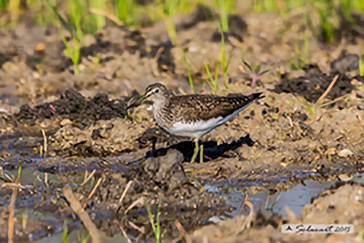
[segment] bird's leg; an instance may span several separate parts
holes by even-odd
[[[201,143],[200,147],[199,151],[200,149],[200,163],[203,163],[203,157],[204,159],[203,154],[204,156],[203,151],[203,144]]]
[[[195,141],[194,155],[193,153],[193,155],[190,163],[194,163],[198,153],[199,149],[198,139],[193,140]]]

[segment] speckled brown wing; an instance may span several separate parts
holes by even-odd
[[[262,98],[261,93],[256,93],[246,96],[239,94],[230,95],[226,97],[211,95],[195,95],[175,96],[171,97],[169,106],[170,112],[174,114],[174,119],[182,119],[186,122],[195,122],[199,120],[207,120],[219,117],[225,117],[231,115],[234,111],[238,110],[253,101]]]

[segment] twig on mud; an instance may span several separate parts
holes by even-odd
[[[63,193],[68,202],[69,202],[70,206],[74,212],[78,215],[83,224],[88,231],[91,236],[92,240],[92,242],[101,242],[100,237],[100,233],[88,214],[81,205],[80,203],[74,195],[72,190],[68,184],[66,184],[63,188]]]
[[[25,186],[18,183],[18,185],[16,182],[12,183],[4,182],[1,187],[8,186],[16,188],[15,187],[22,189],[24,189],[29,188],[27,189],[33,188],[32,186],[28,185]]]
[[[100,178],[97,182],[93,189],[87,198],[83,206],[83,208],[85,208],[88,200],[92,197],[95,192],[97,188],[100,184],[103,178]]]
[[[18,187],[14,187],[13,190],[10,203],[8,207],[9,214],[8,223],[8,243],[13,243],[14,229],[14,211],[15,203],[19,188]],[[20,165],[18,172],[18,176],[15,181],[14,184],[19,184],[19,183],[21,172],[22,167]]]
[[[83,186],[84,185],[89,181],[96,171],[96,170],[95,168],[87,178],[86,179],[86,175],[85,174],[85,178],[83,182],[80,186]],[[87,171],[86,172],[87,174]]]
[[[135,201],[129,206],[125,212],[125,214],[127,214],[129,210],[133,208],[135,205],[139,204],[144,205],[144,201],[143,197],[141,197]]]
[[[0,167],[1,176],[2,176],[0,179],[4,181],[5,183],[9,183],[13,181],[13,179],[6,173],[4,173],[3,168],[4,167]]]
[[[180,232],[182,237],[185,239],[186,243],[192,243],[192,240],[183,227],[180,222],[176,219],[175,222],[175,224],[177,228]]]
[[[319,98],[316,102],[315,104],[318,105],[316,104],[320,104],[320,101],[325,98],[328,93],[329,93],[333,86],[336,82],[339,76],[340,75],[336,75],[326,90]]]
[[[285,207],[284,205],[284,210],[285,210],[288,216],[290,224],[291,223],[293,223],[297,218],[297,217],[291,209],[286,205]]]
[[[45,183],[47,189],[49,189],[48,178],[48,173],[45,173],[44,183]]]
[[[131,243],[131,240],[128,236],[120,223],[120,222],[117,221],[117,222],[122,233],[125,238],[127,239],[128,243]]]
[[[44,153],[43,154],[45,159],[47,156],[47,139],[44,129],[40,130],[42,131],[42,133],[44,141],[43,149]]]
[[[124,26],[124,23],[120,20],[114,15],[102,10],[94,8],[90,8],[89,10],[91,14],[92,13],[103,16],[109,19],[114,22],[118,25],[120,26]]]
[[[0,167],[0,171],[2,178],[4,178],[5,180],[4,174],[3,167]]]
[[[8,225],[8,243],[13,243],[14,225],[14,209],[16,197],[18,192],[18,188],[14,187],[13,189],[13,193],[12,194],[10,203],[8,207],[9,212]]]
[[[130,225],[132,227],[137,230],[142,234],[144,235],[145,234],[145,230],[144,226],[140,227],[139,227],[132,222],[128,220],[127,221]]]
[[[124,190],[121,197],[120,198],[117,206],[115,211],[115,215],[119,210],[119,208],[126,194],[126,193],[133,182],[134,181],[129,181]]]
[[[250,227],[253,217],[254,211],[253,204],[249,201],[245,201],[245,203],[250,209],[249,215],[246,217],[245,217],[244,221],[241,226],[239,232],[241,232],[247,228],[251,228]]]
[[[341,100],[347,97],[346,96],[346,95],[339,97],[333,100],[320,105],[321,108],[331,104],[336,103],[336,102]]]
[[[155,57],[154,58],[157,63],[159,59],[164,50],[164,47],[160,47],[157,51]]]

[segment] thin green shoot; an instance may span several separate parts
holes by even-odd
[[[6,0],[0,0],[0,9],[2,9],[6,10],[8,5],[8,1]]]
[[[273,203],[271,207],[271,209],[272,211],[275,205],[276,205],[283,193],[282,190],[276,199]]]
[[[26,213],[23,214],[22,208],[21,210],[20,208],[18,212],[19,214],[19,220],[22,225],[22,229],[24,233],[26,230],[27,224],[28,214]]]
[[[266,213],[268,211],[268,207],[270,196],[269,192],[265,203],[264,209]]]
[[[150,205],[147,203],[145,199],[144,200],[145,205],[146,205],[149,218],[157,243],[160,243],[162,239],[161,235],[160,220],[160,210],[162,202],[162,196],[163,198],[162,194],[159,198],[159,200],[156,217],[156,223],[154,223],[154,217],[151,211]]]
[[[253,11],[258,13],[262,11],[263,7],[262,9],[262,5],[263,5],[261,0],[255,0],[257,1],[253,1]]]
[[[222,31],[226,33],[229,32],[228,23],[228,17],[226,9],[225,0],[219,0],[220,17],[221,21],[221,25]]]
[[[77,75],[79,74],[79,68],[78,63],[79,65],[80,51],[81,45],[79,39],[77,38],[73,38],[73,46],[68,42],[64,34],[62,29],[59,29],[62,40],[67,48],[64,50],[64,54],[69,57],[71,58],[72,62],[74,65],[74,74]]]
[[[68,230],[66,220],[63,225],[62,238],[62,243],[67,243],[68,241]]]
[[[81,232],[81,243],[86,243],[90,241],[90,237],[91,237],[89,233],[85,232]]]
[[[207,64],[205,64],[205,68],[211,84],[212,84],[214,93],[216,94],[217,90],[217,75],[216,77],[217,71],[215,73],[215,80],[212,76],[210,72],[209,68]]]
[[[189,82],[191,90],[194,92],[195,92],[194,88],[193,81],[191,73],[190,66],[187,59],[185,52],[183,50],[183,60],[186,66],[187,71],[188,75]]]
[[[22,165],[20,165],[18,169],[17,181],[18,180],[19,181],[21,176],[22,170]]]
[[[132,19],[134,11],[134,0],[115,0],[115,11],[116,15],[124,24],[129,25],[133,24],[134,22],[134,20]]]
[[[19,0],[10,0],[8,3],[8,10],[10,14],[11,21],[10,25],[13,27],[15,27],[18,21],[19,15],[20,17],[21,9],[21,1]]]
[[[294,96],[298,102],[300,102],[314,117],[315,115],[314,106],[313,104],[309,102],[305,102],[301,100],[296,96]]]
[[[278,8],[277,7],[276,1],[270,0],[264,0],[264,4],[265,10],[272,12],[276,12]]]
[[[106,23],[105,16],[98,14],[93,14],[91,15],[90,16],[90,23],[89,21],[90,28],[88,29],[92,29],[94,31],[100,30],[105,24]],[[105,11],[106,7],[106,1],[96,0],[89,0],[88,2],[91,8],[94,8],[103,11]]]
[[[330,10],[326,9],[319,8],[318,10],[320,18],[321,18],[321,24],[323,32],[323,37],[326,44],[331,44],[334,39],[334,29],[331,23],[330,23],[328,15],[329,15],[329,11]]]
[[[227,71],[230,58],[229,59],[227,63],[226,59],[226,55],[225,38],[224,33],[221,26],[220,25],[221,41],[221,63],[224,77],[225,83],[225,87],[228,88],[228,78]]]
[[[165,0],[164,3],[164,15],[167,15],[164,17],[167,30],[169,37],[172,43],[172,44],[176,44],[176,35],[177,37],[175,25],[173,19],[173,18],[176,13],[177,8],[180,2],[180,0]]]
[[[157,211],[157,232],[158,238],[156,238],[160,243],[161,241],[161,235],[160,220],[160,210],[162,202],[162,196],[163,198],[162,194],[159,198],[159,201]]]
[[[276,205],[283,193],[284,192],[280,192],[280,194],[278,196],[274,201],[269,209],[271,210],[269,211],[273,211],[274,206]],[[271,196],[271,195],[269,192],[266,200],[264,209],[266,213],[268,210],[269,203]]]
[[[78,5],[76,0],[74,4],[71,0],[68,1],[73,3],[69,4],[70,11],[71,9],[72,14],[70,14],[70,22],[66,21],[60,14],[55,6],[50,6],[54,13],[58,19],[59,23],[72,35],[73,45],[68,41],[63,31],[62,27],[58,23],[58,27],[61,38],[66,47],[64,51],[65,55],[71,58],[74,66],[74,74],[77,75],[79,74],[79,70],[78,66],[80,57],[81,41],[83,39],[83,35],[81,27],[81,15],[82,13],[77,10]]]

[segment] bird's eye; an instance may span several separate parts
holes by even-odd
[[[155,89],[155,91],[153,92],[158,93],[159,91],[159,89]]]

